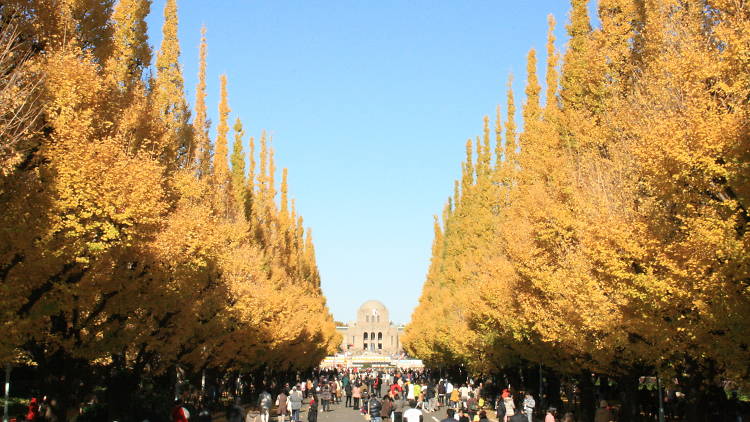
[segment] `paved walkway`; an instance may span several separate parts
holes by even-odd
[[[343,400],[341,404],[332,404],[330,412],[319,412],[318,417],[318,422],[366,422],[365,415],[362,415],[358,409],[345,408]],[[430,413],[424,412],[424,422],[438,422],[447,417],[446,408],[441,408],[440,410]],[[300,417],[302,422],[307,422],[307,405],[305,405]],[[494,411],[487,411],[489,418],[492,422],[497,422],[494,418]],[[384,422],[393,422],[389,419],[385,419]]]
[[[340,404],[331,404],[329,412],[321,412],[319,406],[318,422],[365,422],[366,420],[359,410],[344,407],[344,401]],[[447,417],[446,408],[441,408],[440,410],[430,413],[424,413],[424,422],[438,422]],[[306,400],[300,415],[300,422],[307,422],[308,400]],[[488,410],[487,413],[491,422],[497,422],[494,411]],[[225,419],[223,414],[217,414],[214,418],[214,422],[223,422]],[[275,412],[272,412],[271,418],[271,422],[281,422],[276,416]],[[260,422],[260,417],[255,417],[253,422]],[[384,422],[393,422],[389,419],[385,419]],[[285,422],[290,422],[288,418]]]

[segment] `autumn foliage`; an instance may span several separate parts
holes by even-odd
[[[263,134],[258,155],[252,146],[247,156],[242,149],[244,131],[239,121],[235,127],[235,149],[230,170],[227,145],[229,104],[226,76],[221,78],[218,137],[211,146],[205,100],[207,47],[203,36],[200,79],[193,120],[184,93],[177,36],[177,2],[166,1],[162,48],[158,50],[152,79],[147,76],[153,55],[146,36],[145,18],[151,9],[149,0],[70,0],[57,2],[20,0],[0,3],[0,69],[0,134],[0,362],[26,362],[47,374],[45,389],[57,399],[62,413],[83,399],[81,378],[105,367],[113,385],[121,380],[114,374],[128,373],[160,375],[177,366],[194,369],[251,370],[255,368],[302,369],[314,366],[340,343],[321,291],[311,235],[287,198],[286,168],[280,201],[274,183],[275,164],[270,141]],[[251,163],[249,176],[243,168],[248,157]],[[257,155],[262,164],[259,170],[254,167]]]
[[[556,52],[551,30],[547,49],[546,100],[542,103],[534,49],[529,53],[522,131],[515,135],[513,93],[509,93],[504,131],[498,108],[493,149],[489,142],[493,135],[486,117],[482,137],[468,141],[462,176],[436,227],[432,258],[418,308],[414,312],[404,343],[409,352],[438,367],[462,363],[478,372],[494,372],[517,366],[541,366],[562,375],[599,374],[618,379],[624,385],[637,376],[661,374],[688,387],[699,419],[705,410],[706,397],[728,379],[746,387],[750,379],[750,284],[749,183],[750,171],[750,6],[742,2],[715,0],[599,0],[597,28],[590,25],[586,0],[573,0],[568,32],[571,38],[563,57]]]

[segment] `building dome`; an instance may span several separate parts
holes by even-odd
[[[351,322],[345,327],[336,327],[342,335],[342,351],[356,355],[365,354],[388,355],[396,355],[403,352],[400,341],[400,337],[403,329],[390,323],[388,310],[382,302],[375,300],[370,300],[363,303],[358,309],[355,322]]]
[[[365,302],[360,306],[360,310],[373,309],[386,309],[385,305],[381,302],[377,300],[369,300]]]
[[[369,300],[362,304],[359,309],[357,315],[358,323],[389,323],[389,314],[387,309],[382,302],[375,300]]]

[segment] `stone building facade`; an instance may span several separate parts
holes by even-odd
[[[397,326],[389,320],[389,313],[386,307],[380,301],[371,300],[366,302],[358,309],[356,322],[349,322],[346,326],[336,327],[343,337],[342,346],[343,351],[353,353],[369,353],[385,355],[396,355],[403,352],[400,339],[403,330],[403,326]]]

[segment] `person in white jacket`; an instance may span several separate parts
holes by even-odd
[[[535,401],[533,397],[530,393],[527,393],[524,398],[523,405],[524,411],[527,417],[529,422],[532,422],[534,407],[535,409]]]

